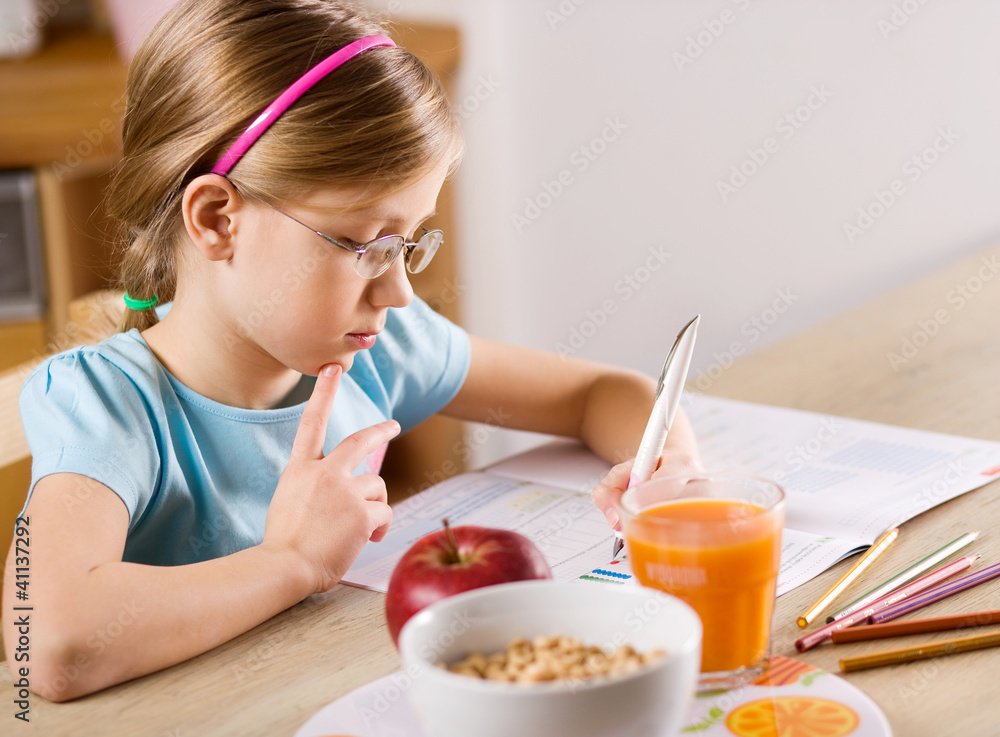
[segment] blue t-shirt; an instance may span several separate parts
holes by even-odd
[[[164,369],[136,329],[116,335],[99,344],[71,349],[43,361],[26,381],[20,396],[20,414],[33,460],[30,493],[39,479],[53,473],[70,472],[96,479],[117,494],[128,508],[129,525],[123,560],[156,565],[179,565],[227,555],[259,543],[263,538],[265,516],[280,475],[288,461],[303,409],[316,379],[305,376],[294,394],[302,400],[291,406],[265,410],[242,409],[220,404],[189,389]],[[357,353],[352,367],[341,379],[327,429],[326,454],[353,432],[387,419],[397,419],[404,432],[446,405],[458,393],[468,371],[470,352],[467,334],[416,298],[409,307],[389,310],[386,325],[372,349]],[[368,457],[354,473],[379,472],[384,446]]]

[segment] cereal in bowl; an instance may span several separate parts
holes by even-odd
[[[662,649],[640,654],[631,645],[624,645],[609,653],[599,646],[585,646],[579,638],[564,636],[537,636],[531,640],[521,638],[511,641],[505,650],[487,656],[475,651],[459,662],[446,666],[449,671],[481,679],[525,683],[588,678],[598,676],[613,676],[632,672],[664,656]]]

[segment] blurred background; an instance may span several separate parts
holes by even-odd
[[[469,152],[445,194],[450,268],[422,293],[475,335],[627,366],[655,376],[678,329],[698,312],[702,317],[690,386],[705,393],[736,359],[998,241],[1000,96],[995,89],[1000,63],[1000,3],[983,0],[843,0],[806,3],[780,0],[364,0],[416,46],[431,37],[427,52],[449,60],[440,67],[466,131]],[[107,2],[41,1],[33,12],[47,19],[36,48],[24,45],[0,66],[0,89],[16,90],[19,69],[66,46],[60,19],[87,26],[86,36],[107,34],[122,60],[169,0]],[[46,161],[26,162],[22,146],[0,143],[2,158],[11,169],[67,166],[104,119],[114,119],[121,69],[100,55],[93,67],[114,79],[77,106],[102,107],[92,122],[76,122]],[[542,440],[532,435],[464,429],[455,467],[435,459],[426,480],[485,463]],[[89,255],[69,292],[51,284],[60,259],[49,257],[47,295],[40,303],[48,336],[66,326],[54,313],[91,287],[108,260]],[[73,165],[50,189],[48,209],[59,192],[74,207],[73,180],[85,194],[100,191],[101,166]],[[45,234],[102,230],[82,204],[67,225],[52,214]],[[106,133],[83,160],[113,162],[116,131]],[[914,326],[949,299],[944,293],[937,304],[914,307]]]
[[[462,33],[462,59],[455,92],[470,147],[456,186],[463,324],[472,332],[493,338],[625,365],[656,375],[677,330],[694,314],[702,313],[691,386],[704,392],[739,357],[996,242],[1000,233],[1000,97],[998,93],[1000,4],[978,0],[931,3],[915,0],[762,1],[548,0],[368,0],[391,16],[455,23]],[[937,305],[914,306],[914,324],[947,303],[945,294]]]

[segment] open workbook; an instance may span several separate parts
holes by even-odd
[[[778,596],[808,581],[844,557],[869,547],[882,532],[928,509],[1000,477],[1000,443],[898,427],[814,413],[685,393],[682,404],[693,426],[703,462],[711,472],[738,471],[776,480],[786,492],[786,516],[778,584]],[[612,561],[612,534],[601,512],[592,504],[589,493],[610,467],[577,442],[553,441],[479,472],[462,474],[438,484],[396,505],[390,531],[380,543],[368,543],[342,582],[385,592],[394,565],[409,546],[422,536],[440,528],[443,516],[453,525],[470,524],[513,529],[531,538],[547,557],[555,578],[627,582],[631,577],[627,559]]]

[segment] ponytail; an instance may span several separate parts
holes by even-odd
[[[164,212],[149,230],[132,234],[128,237],[128,244],[121,257],[119,268],[119,288],[124,290],[126,306],[118,329],[123,332],[135,329],[142,331],[156,324],[159,320],[154,306],[172,301],[176,285],[176,259],[174,226]]]

